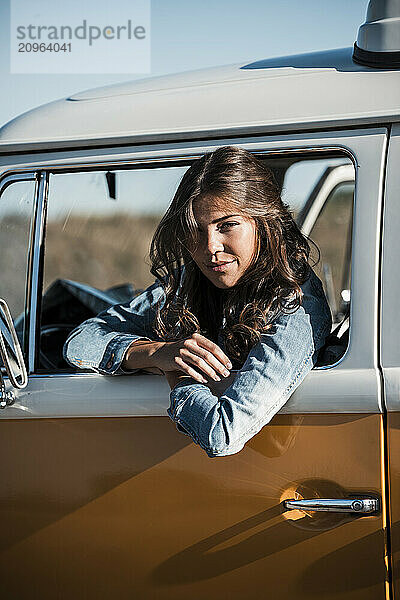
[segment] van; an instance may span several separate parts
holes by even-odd
[[[135,81],[82,92],[22,114],[0,129],[0,330],[1,370],[0,374],[1,542],[0,584],[3,598],[185,599],[336,598],[371,600],[399,598],[400,500],[400,327],[398,318],[400,237],[400,76],[400,3],[371,1],[355,47],[269,59]],[[316,266],[332,310],[334,329],[318,363],[272,421],[237,454],[212,460],[166,417],[169,389],[164,377],[148,372],[109,377],[68,366],[61,353],[64,340],[77,324],[113,304],[131,298],[151,282],[147,254],[149,241],[184,172],[197,157],[227,144],[251,150],[271,168],[298,223],[319,248],[321,257]]]

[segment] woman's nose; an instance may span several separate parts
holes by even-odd
[[[212,255],[219,251],[223,251],[224,249],[224,245],[222,241],[221,237],[218,232],[211,232],[206,235],[206,251]]]

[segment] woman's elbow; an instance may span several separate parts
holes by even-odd
[[[244,439],[241,431],[233,427],[231,423],[227,423],[220,419],[216,426],[205,436],[203,436],[203,440],[198,440],[198,442],[210,458],[229,456],[238,453],[244,446],[247,439]]]
[[[179,431],[183,432],[190,436],[194,442],[200,446],[210,458],[228,456],[240,452],[248,438],[244,435],[243,429],[246,425],[235,410],[232,402],[227,399],[223,400],[213,396],[202,387],[201,389],[193,389],[188,392],[183,388],[173,391],[171,405],[167,412],[176,425]]]
[[[202,446],[208,456],[208,457],[212,458],[229,456],[237,453],[244,448],[244,443],[239,444],[237,440],[233,440],[224,444],[218,444],[212,443]]]

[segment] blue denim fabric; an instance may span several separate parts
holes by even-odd
[[[237,373],[233,382],[220,397],[213,394],[207,386],[188,378],[177,384],[170,394],[170,406],[167,412],[180,431],[186,433],[212,457],[229,455],[240,451],[248,440],[261,430],[281,408],[314,365],[318,357],[318,353],[331,329],[331,313],[319,279],[312,270],[308,280],[302,285],[303,297],[301,306],[293,313],[288,314],[280,313],[273,322],[273,326],[251,350],[243,366]],[[152,330],[156,304],[165,298],[161,283],[157,281],[129,303],[114,306],[92,319],[87,320],[71,333],[64,346],[64,356],[68,362],[79,367],[110,375],[123,372],[120,367],[126,350],[135,339],[159,340]]]
[[[164,292],[160,282],[156,281],[153,285],[129,302],[111,307],[97,316],[84,322],[72,331],[65,343],[63,351],[64,358],[71,364],[80,368],[93,370],[108,375],[113,375],[123,371],[120,367],[126,351],[133,341],[138,339],[159,340],[154,334],[151,326],[156,314],[155,309],[158,301],[165,299]],[[129,373],[137,372],[132,369]]]

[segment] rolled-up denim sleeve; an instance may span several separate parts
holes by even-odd
[[[112,375],[122,371],[120,367],[127,349],[136,340],[142,339],[147,340],[156,339],[152,330],[152,325],[156,312],[157,303],[162,305],[165,300],[164,290],[158,279],[154,284],[128,303],[115,305],[104,311],[97,316],[84,322],[72,331],[64,344],[63,355],[67,362],[82,369],[89,369],[104,374]]]
[[[215,396],[207,386],[198,383],[191,379],[184,380],[177,384],[171,392],[168,413],[180,430],[186,433],[212,457],[229,455],[239,452],[248,440],[261,430],[282,407],[315,364],[319,351],[331,329],[331,316],[328,304],[316,278],[302,289],[304,294],[302,304],[294,313],[288,314],[283,313],[274,321],[272,329],[253,347],[242,368],[237,374],[233,382],[220,397]]]

